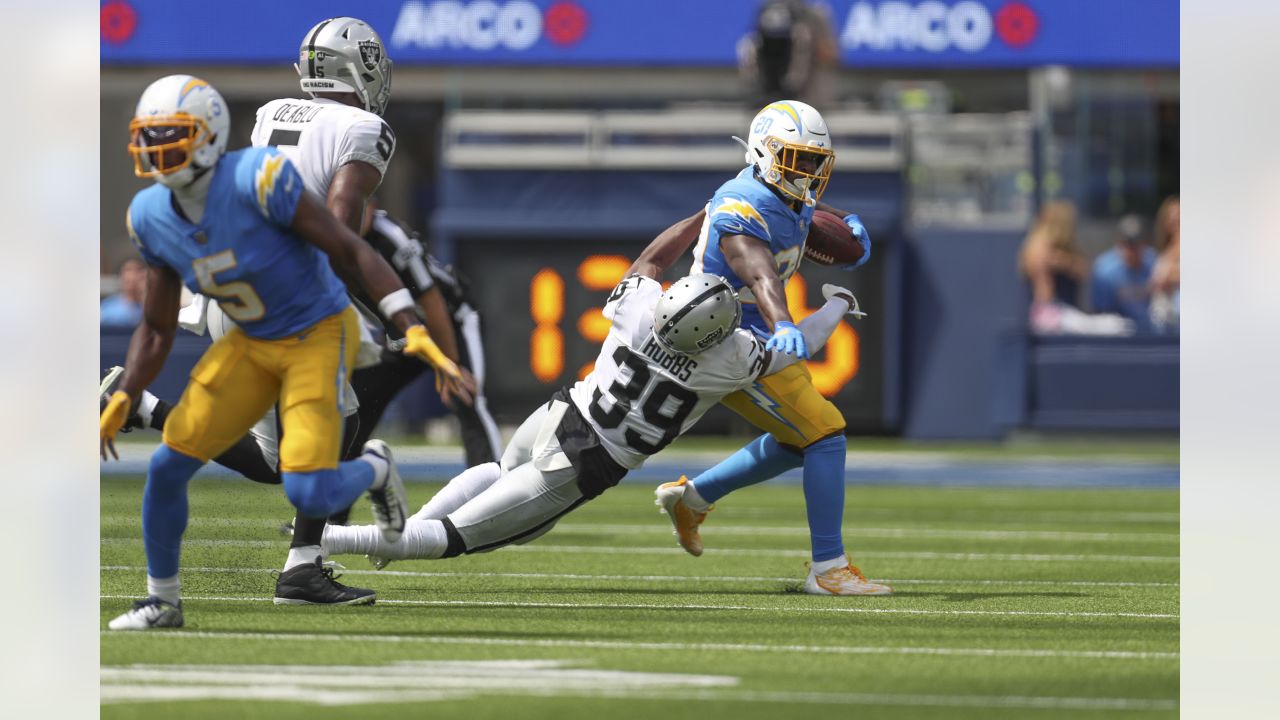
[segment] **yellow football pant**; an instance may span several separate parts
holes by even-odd
[[[187,387],[165,423],[163,440],[170,448],[205,462],[229,449],[278,401],[282,433],[278,447],[282,472],[305,472],[338,467],[342,433],[341,392],[351,374],[359,342],[359,321],[355,310],[350,306],[295,335],[276,340],[251,338],[237,327],[212,345],[192,370]]]
[[[763,376],[754,385],[731,394],[723,399],[722,403],[760,429],[771,434],[781,444],[798,448],[804,448],[828,436],[844,430],[846,424],[841,412],[814,387],[811,374],[804,363],[795,363],[776,373]]]

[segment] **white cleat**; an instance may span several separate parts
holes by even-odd
[[[868,580],[857,567],[851,564],[851,558],[848,564],[817,574],[810,568],[804,587],[805,593],[819,595],[864,596],[880,596],[889,595],[893,592],[891,587]]]
[[[135,602],[129,611],[115,618],[108,623],[108,628],[112,630],[145,630],[155,628],[181,628],[184,623],[181,604],[175,605],[154,596]]]
[[[683,501],[684,492],[689,483],[687,477],[681,476],[677,481],[661,484],[655,491],[656,503],[669,517],[673,525],[675,534],[681,547],[694,556],[700,556],[704,549],[698,528],[707,517],[707,512],[697,512],[688,507]]]
[[[375,522],[381,531],[383,537],[389,544],[398,541],[404,530],[408,514],[405,490],[389,447],[383,440],[369,440],[364,446],[363,453],[377,456],[386,462],[388,467],[386,475],[382,483],[375,483],[368,491]]]
[[[387,567],[390,563],[392,559],[381,556],[373,555],[366,555],[366,559],[370,562],[375,570],[381,570]]]

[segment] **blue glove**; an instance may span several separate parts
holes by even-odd
[[[774,332],[765,345],[765,350],[776,351],[795,356],[799,359],[804,360],[809,358],[804,336],[797,326],[790,322],[780,321],[775,324]]]
[[[871,240],[868,232],[857,214],[850,214],[842,218],[851,231],[855,239],[863,249],[863,253],[857,262],[841,267],[845,270],[852,270],[862,265],[868,261],[871,255]]]

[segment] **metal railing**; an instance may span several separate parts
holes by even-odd
[[[752,116],[742,112],[697,109],[647,112],[627,111],[577,112],[505,111],[459,111],[447,116],[443,127],[444,166],[459,169],[582,169],[686,171],[731,169],[743,166],[743,150],[730,136],[744,136]],[[905,166],[905,145],[902,119],[894,115],[836,111],[825,116],[836,147],[839,170],[897,170]]]

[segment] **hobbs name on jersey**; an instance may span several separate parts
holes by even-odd
[[[293,105],[286,103],[280,106],[272,117],[272,121],[291,123],[304,123],[312,121],[324,107],[320,105]]]
[[[697,362],[687,356],[668,354],[659,347],[651,334],[642,348],[642,352],[647,356],[659,367],[670,374],[676,379],[682,382],[687,382],[693,372],[697,367]]]

